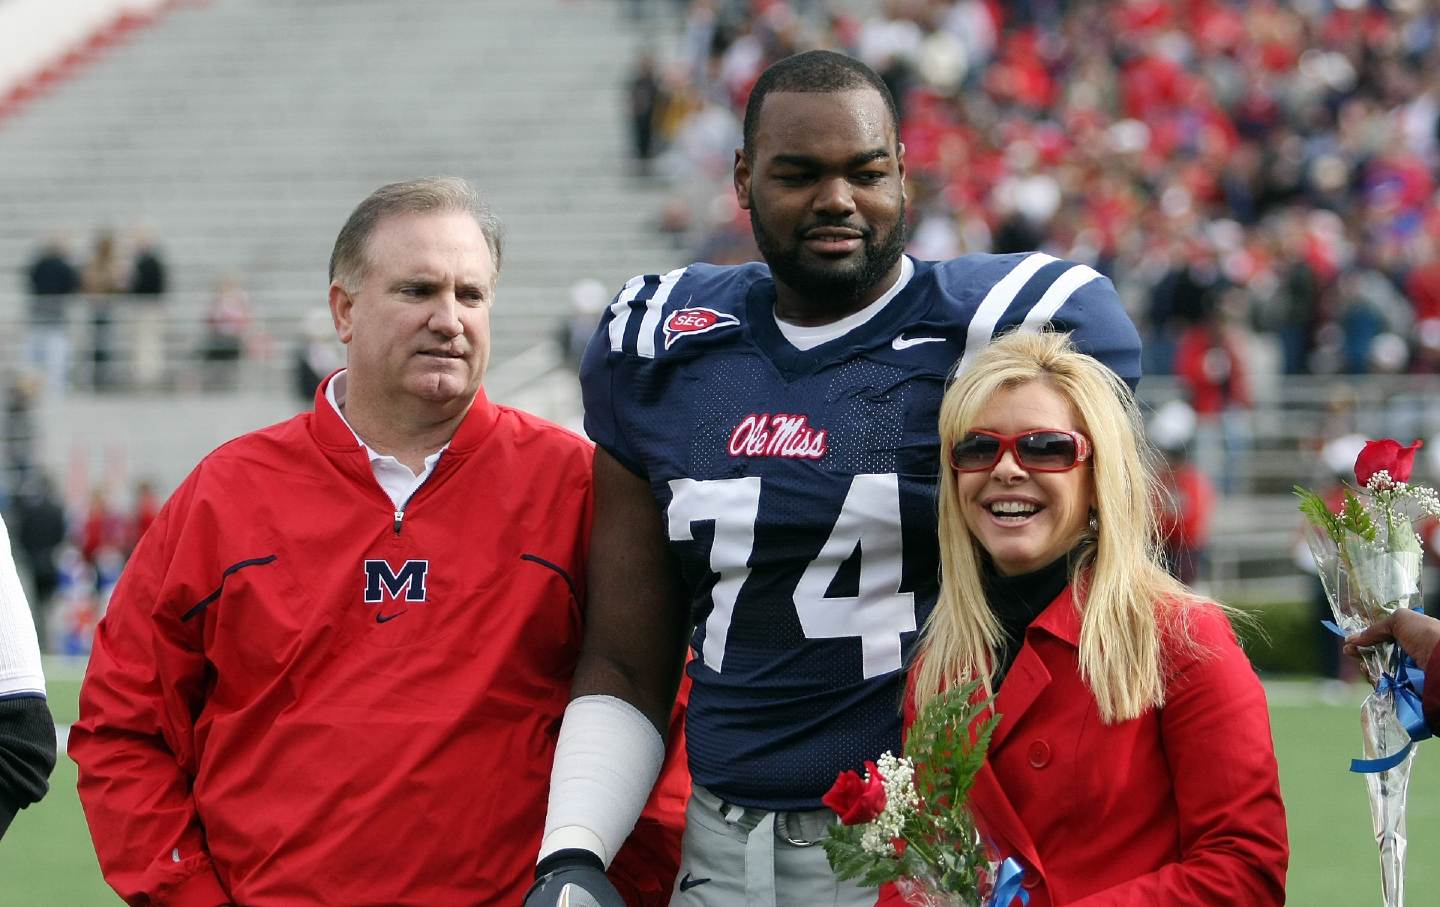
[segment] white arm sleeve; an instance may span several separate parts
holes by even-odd
[[[45,688],[37,637],[31,612],[21,585],[4,525],[0,522],[0,698],[19,695],[45,696]]]
[[[552,774],[548,808],[539,860],[561,849],[580,848],[595,852],[607,867],[635,826],[659,774],[666,751],[660,735],[646,717],[631,704],[613,696],[591,695],[577,698],[568,705],[559,734]]]

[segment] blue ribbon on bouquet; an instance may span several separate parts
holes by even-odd
[[[1023,889],[1024,870],[1020,863],[1013,858],[1008,858],[1001,863],[997,872],[996,881],[987,907],[1009,907],[1018,896],[1022,905],[1029,905],[1029,892]]]
[[[1422,700],[1425,677],[1424,671],[1397,645],[1398,665],[1394,673],[1383,672],[1375,687],[1377,691],[1391,693],[1394,698],[1396,713],[1411,740],[1402,749],[1388,756],[1372,759],[1351,759],[1350,772],[1368,774],[1386,771],[1397,766],[1404,761],[1415,744],[1433,736],[1424,717]],[[1348,635],[1332,621],[1325,620],[1321,624],[1342,639]]]

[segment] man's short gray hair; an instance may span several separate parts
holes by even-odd
[[[459,177],[429,177],[381,186],[355,208],[338,234],[329,263],[329,278],[352,291],[363,281],[368,267],[367,244],[377,225],[386,217],[405,214],[462,212],[470,215],[480,228],[488,246],[497,280],[501,266],[503,229],[501,223],[472,184]]]

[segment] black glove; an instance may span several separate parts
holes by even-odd
[[[528,891],[524,900],[524,907],[628,907],[605,875],[603,861],[591,851],[582,849],[566,849],[555,852],[543,859],[536,867],[536,881]]]

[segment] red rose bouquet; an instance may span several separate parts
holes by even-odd
[[[983,761],[999,715],[978,719],[991,700],[977,699],[978,681],[939,694],[921,709],[907,736],[905,756],[899,758],[888,752],[866,765],[864,777],[853,771],[842,772],[822,801],[841,818],[824,843],[828,859],[841,879],[854,879],[870,887],[894,882],[912,904],[946,907],[1008,907],[1016,897],[1028,902],[1028,893],[1020,890],[1020,870],[1013,860],[999,866],[991,861],[979,838],[965,802]]]
[[[1332,630],[1343,635],[1353,634],[1402,607],[1420,608],[1421,545],[1413,523],[1423,515],[1440,515],[1440,500],[1431,488],[1409,484],[1414,456],[1422,442],[1403,447],[1393,439],[1366,442],[1355,463],[1356,488],[1346,488],[1341,512],[1333,514],[1315,492],[1297,486],[1295,490],[1310,530],[1307,539],[1335,619]],[[1364,759],[1352,761],[1351,770],[1364,774],[1369,790],[1373,828],[1380,850],[1384,907],[1402,907],[1405,848],[1405,806],[1415,742],[1429,736],[1420,707],[1420,672],[1397,645],[1385,644],[1362,650],[1362,660],[1376,687],[1362,705]]]

